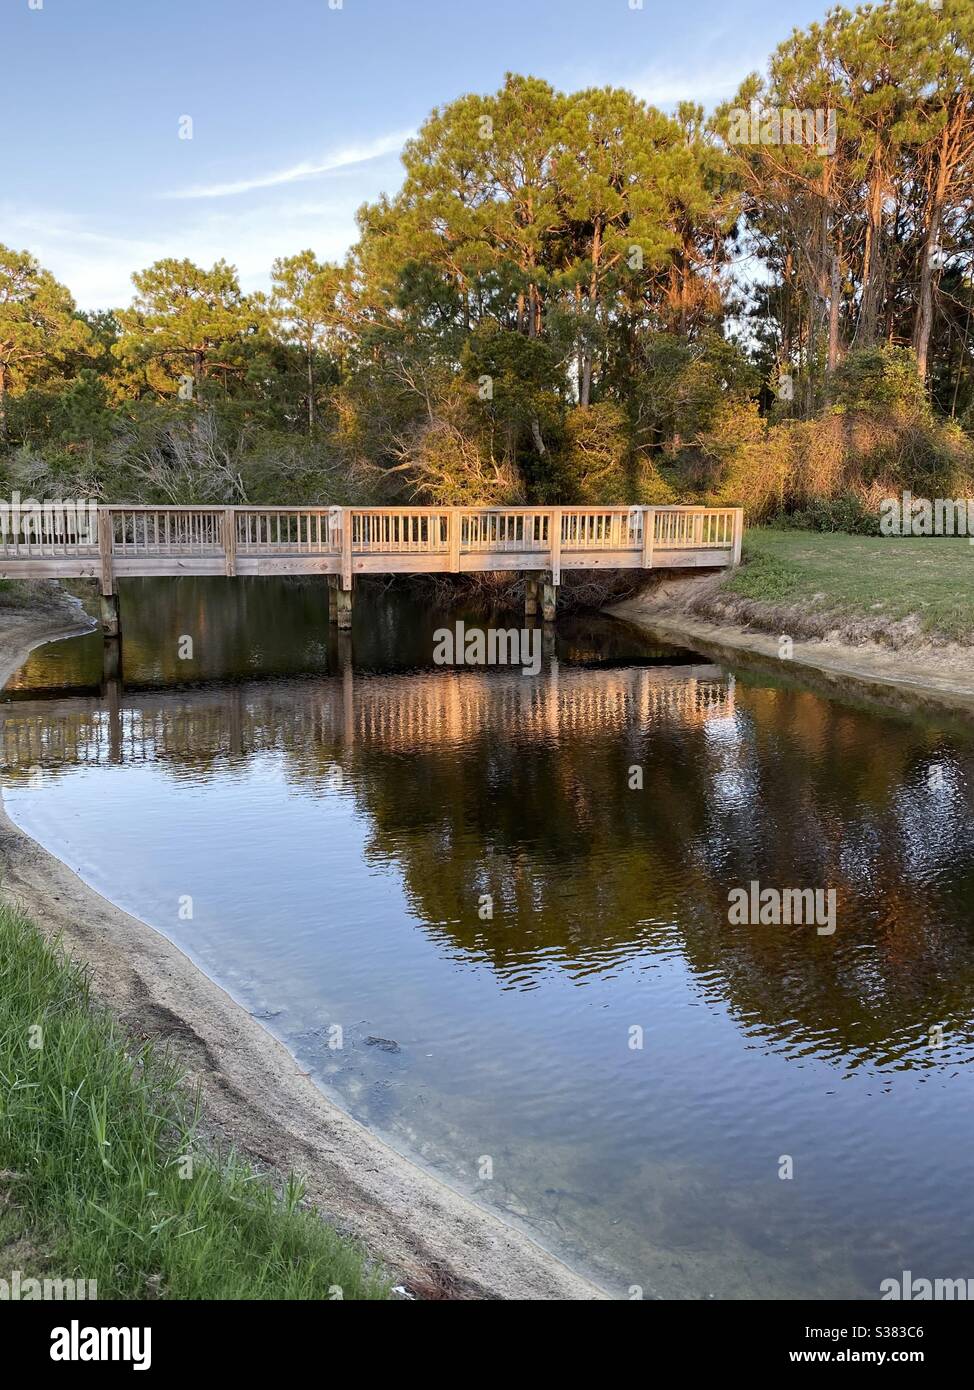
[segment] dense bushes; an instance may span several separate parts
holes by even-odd
[[[372,499],[376,483],[368,471],[326,440],[310,440],[286,431],[262,429],[228,409],[166,406],[145,402],[111,416],[105,437],[82,444],[51,442],[40,446],[24,445],[0,458],[0,496],[18,490],[23,497],[54,498],[78,497],[176,505],[194,503],[233,504],[243,502],[274,504],[279,502],[344,504]]]
[[[772,518],[806,529],[876,533],[881,499],[909,491],[919,497],[962,497],[974,494],[974,441],[957,424],[936,419],[919,383],[913,356],[907,350],[883,348],[851,352],[836,373],[834,403],[812,419],[763,419],[754,401],[726,401],[692,442],[671,453],[664,471],[673,494],[682,499],[743,504],[751,522]]]
[[[871,535],[878,534],[878,515],[867,508],[861,500],[853,494],[845,493],[832,498],[811,500],[806,506],[776,515],[774,519],[777,525],[799,530]]]

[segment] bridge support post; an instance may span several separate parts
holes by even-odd
[[[554,621],[556,614],[556,605],[558,584],[547,578],[543,583],[542,592],[542,612],[543,620],[547,622]]]
[[[338,614],[338,590],[339,580],[337,576],[328,576],[327,580],[328,590],[329,618],[329,622],[337,622]]]
[[[119,599],[117,593],[101,594],[100,610],[101,626],[104,637],[108,639],[118,639],[121,633]]]
[[[121,680],[121,641],[116,637],[106,636],[103,641],[102,658],[102,682],[104,687],[109,689]]]
[[[352,625],[353,590],[350,586],[348,589],[340,588],[335,589],[337,614],[337,623],[339,630],[350,630]]]
[[[527,572],[525,580],[525,602],[524,613],[526,619],[536,617],[538,612],[540,574],[535,572]]]

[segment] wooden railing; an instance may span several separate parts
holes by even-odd
[[[565,568],[730,565],[739,561],[743,524],[741,508],[689,506],[641,507],[329,507],[107,506],[76,512],[51,504],[37,509],[25,503],[17,513],[0,505],[0,577],[99,577],[104,593],[113,593],[117,577],[162,575],[319,573],[340,575],[343,588],[350,588],[354,573],[487,571],[497,569],[549,572],[557,585]]]
[[[162,509],[123,508],[101,508],[99,513],[109,519],[112,555],[120,558],[168,556],[174,554],[191,557],[203,557],[223,554],[225,509],[170,508]]]
[[[351,549],[354,554],[377,556],[394,555],[446,555],[449,549],[450,511],[446,509],[371,508],[350,510],[351,534]]]
[[[37,504],[15,500],[12,504],[0,500],[0,559],[36,559],[97,556],[99,551],[98,520],[98,505],[85,503],[56,503]]]

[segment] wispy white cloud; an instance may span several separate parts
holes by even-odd
[[[26,248],[48,269],[69,288],[80,308],[106,308],[126,303],[132,295],[130,273],[169,253],[165,241],[158,237],[122,236],[94,228],[88,219],[62,209],[50,210],[34,206],[26,207],[7,202],[0,205],[0,224],[3,228],[3,241],[19,249]]]
[[[267,174],[245,177],[235,181],[196,186],[160,194],[162,198],[176,200],[215,199],[240,195],[256,190],[272,188],[304,181],[337,172],[399,152],[414,132],[406,130],[389,133],[365,144],[349,146],[326,155],[318,161],[306,161]]]
[[[83,217],[60,209],[18,205],[0,200],[0,240],[18,249],[26,248],[70,290],[80,308],[88,309],[128,305],[134,293],[130,275],[164,257],[186,257],[206,267],[222,257],[237,267],[244,290],[268,289],[272,260],[311,247],[321,259],[341,261],[357,235],[355,213],[361,202],[378,195],[378,181],[356,178],[329,188],[329,196],[312,200],[286,189],[266,199],[244,219],[227,204],[190,204],[168,225],[161,225],[158,215],[151,218],[149,234],[124,236],[112,232],[110,213]]]
[[[72,293],[83,309],[115,307],[129,303],[133,294],[131,274],[165,257],[187,257],[204,266],[222,258],[236,266],[244,290],[268,289],[273,259],[311,247],[321,259],[341,261],[357,235],[356,212],[363,202],[374,200],[383,189],[393,192],[401,180],[401,172],[380,161],[400,151],[413,131],[403,130],[338,149],[321,158],[262,176],[167,195],[174,200],[163,209],[152,192],[142,200],[128,197],[122,209],[105,206],[83,214],[39,202],[0,197],[0,241],[32,252]],[[241,217],[232,195],[252,190],[265,190],[248,204],[247,217]],[[336,176],[315,184],[311,180],[327,174]]]
[[[643,100],[657,107],[664,108],[675,106],[682,101],[691,101],[709,107],[735,94],[747,73],[764,68],[764,58],[743,59],[735,58],[731,60],[720,59],[709,62],[698,62],[694,66],[680,69],[672,65],[651,69],[625,83]]]

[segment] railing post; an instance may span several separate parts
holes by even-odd
[[[102,596],[110,597],[115,593],[113,551],[114,532],[111,514],[105,509],[99,506],[98,515],[98,535]]]
[[[744,525],[743,520],[743,507],[737,507],[734,512],[733,546],[731,563],[733,567],[739,565],[741,561],[742,542]]]
[[[234,507],[229,507],[224,510],[223,523],[223,546],[225,553],[225,572],[227,577],[234,577],[236,573],[236,513]]]
[[[460,567],[461,532],[462,519],[458,508],[454,507],[450,509],[448,524],[449,539],[450,569],[452,573],[459,573]]]
[[[642,566],[645,570],[653,567],[653,555],[655,539],[656,517],[656,507],[643,507],[643,527]]]
[[[341,586],[343,590],[351,590],[352,586],[352,509],[347,507],[342,509],[342,561]],[[341,617],[339,621],[341,626]]]
[[[550,544],[550,555],[551,583],[556,586],[560,584],[561,564],[562,510],[559,506],[551,509],[549,524],[551,531],[549,538]]]

